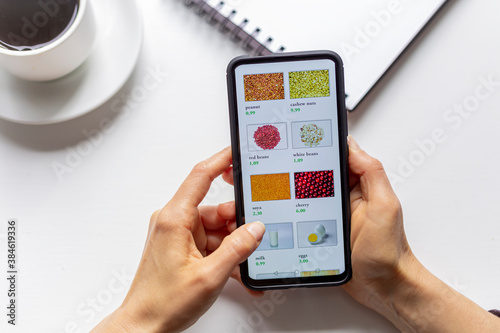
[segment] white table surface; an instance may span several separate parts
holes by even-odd
[[[87,332],[119,304],[125,295],[141,255],[150,214],[167,202],[194,164],[230,144],[226,94],[225,69],[228,61],[243,52],[176,0],[152,0],[140,2],[145,25],[144,47],[136,70],[124,88],[108,103],[88,115],[62,124],[43,126],[26,126],[0,121],[0,265],[0,283],[0,332]],[[499,195],[500,86],[459,124],[445,119],[451,107],[472,101],[483,77],[500,81],[499,2],[494,0],[454,0],[353,114],[349,115],[350,132],[368,152],[382,160],[403,205],[408,239],[418,258],[439,277],[486,309],[499,308],[500,238]],[[284,291],[285,302],[261,311],[271,298],[253,299],[236,282],[229,282],[215,305],[188,332],[396,332],[391,324],[379,315],[359,305],[340,288]],[[6,325],[6,259],[5,231],[8,217],[19,221],[19,239],[18,326]],[[132,107],[117,114],[111,110],[112,100],[124,99],[140,87],[150,68],[167,73],[164,82],[137,103],[129,97]],[[429,139],[436,128],[444,132],[447,140],[437,144],[433,152],[420,159],[416,142]],[[52,167],[54,162],[65,163],[72,149],[86,149],[88,154],[73,164],[71,171],[58,178]],[[210,204],[232,199],[232,189],[217,181],[208,198]],[[112,127],[89,141],[82,132],[99,129],[99,122],[111,118]],[[402,168],[403,159],[420,164],[411,170]]]

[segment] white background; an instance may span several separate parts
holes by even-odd
[[[168,74],[161,85],[133,107],[114,117],[109,103],[85,116],[62,124],[46,126],[21,126],[0,120],[0,258],[5,258],[5,231],[7,218],[17,218],[20,224],[19,255],[19,326],[7,328],[5,315],[0,313],[0,330],[10,332],[72,332],[64,328],[75,326],[82,332],[87,331],[120,303],[131,280],[123,279],[124,287],[116,275],[133,275],[141,255],[150,214],[167,202],[194,164],[229,144],[225,73],[227,62],[243,52],[176,0],[151,0],[140,2],[145,22],[145,43],[137,69],[127,84],[113,99],[125,98],[142,84],[150,69],[159,68]],[[454,129],[443,117],[449,108],[471,100],[482,78],[500,80],[498,2],[493,0],[454,0],[440,15],[354,113],[349,116],[350,132],[368,152],[382,160],[387,170],[400,179],[393,177],[395,189],[403,205],[408,239],[416,255],[431,271],[486,309],[500,308],[498,277],[500,270],[500,226],[498,213],[500,118],[500,86]],[[230,282],[212,308],[188,332],[302,332],[396,332],[391,324],[377,314],[359,305],[339,288],[285,291],[279,303],[269,307],[271,294],[255,301],[235,282]],[[64,163],[70,151],[88,139],[81,132],[99,129],[99,122],[106,118],[113,118],[112,128],[101,138],[95,135],[91,152],[69,173],[59,179],[51,167],[54,162]],[[430,139],[435,128],[441,128],[447,137],[412,170],[402,168],[402,161],[420,156],[416,142]],[[217,181],[207,201],[214,203],[231,199],[231,189]],[[0,305],[6,302],[6,280],[0,278]],[[5,272],[5,259],[0,259],[0,269]],[[95,311],[88,305],[94,301]]]

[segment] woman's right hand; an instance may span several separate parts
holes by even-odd
[[[380,312],[383,308],[380,297],[388,296],[401,271],[408,268],[407,266],[413,262],[414,257],[409,246],[404,232],[402,211],[400,203],[392,188],[387,176],[381,163],[363,151],[351,136],[348,136],[349,150],[351,217],[351,241],[353,276],[351,280],[344,288],[352,297],[362,304]]]
[[[363,151],[349,135],[349,159],[351,191],[350,195],[351,205],[351,242],[353,277],[343,288],[360,303],[378,312],[389,320],[403,332],[500,332],[500,319],[489,313],[470,300],[447,285],[432,274],[416,259],[409,246],[404,230],[401,205],[391,186],[387,176],[380,162]]]

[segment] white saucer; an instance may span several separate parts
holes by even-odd
[[[142,44],[143,32],[143,25],[139,10],[134,0],[91,0],[94,10],[98,27],[98,37],[93,51],[85,63],[74,72],[61,79],[44,83],[29,82],[15,78],[0,68],[0,117],[13,122],[33,125],[58,123],[78,117],[95,109],[103,104],[121,88],[130,76],[136,64]]]

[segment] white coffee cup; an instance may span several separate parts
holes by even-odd
[[[70,73],[80,66],[88,57],[94,44],[96,37],[96,23],[90,0],[79,0],[79,7],[75,19],[63,35],[44,46],[36,49],[23,51],[11,50],[0,46],[0,66],[2,67],[13,75],[26,80],[35,81],[48,81],[60,78]],[[58,5],[64,5],[67,0],[51,0]]]

